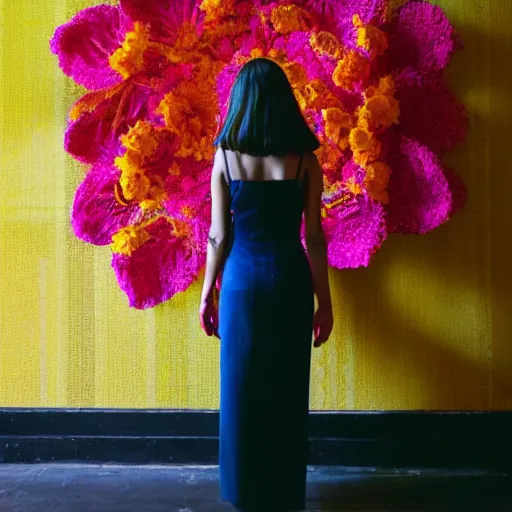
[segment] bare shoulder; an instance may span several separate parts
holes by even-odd
[[[225,163],[223,151],[224,151],[219,145],[214,154],[212,173],[213,176],[225,176]]]

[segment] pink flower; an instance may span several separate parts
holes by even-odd
[[[120,0],[119,7],[104,5],[85,9],[56,31],[50,45],[65,73],[90,91],[71,107],[64,148],[78,160],[92,165],[76,193],[71,220],[77,237],[100,246],[111,243],[114,269],[121,289],[128,295],[131,307],[150,308],[184,290],[196,279],[204,263],[209,222],[209,184],[214,137],[218,121],[225,117],[231,84],[245,62],[260,55],[276,60],[287,73],[302,111],[323,145],[317,153],[324,168],[325,188],[322,212],[330,265],[337,268],[367,266],[390,232],[425,233],[447,221],[465,202],[467,190],[453,171],[443,168],[438,157],[464,141],[467,125],[467,112],[445,83],[443,72],[460,44],[443,10],[424,1],[410,0],[390,19],[389,0],[234,0],[221,3],[199,0]]]

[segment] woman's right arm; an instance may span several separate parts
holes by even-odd
[[[323,172],[316,155],[310,154],[305,158],[306,174],[305,215],[306,243],[318,305],[314,320],[314,346],[318,347],[327,341],[331,333],[333,325],[333,318],[331,296],[328,276],[327,247],[321,221],[321,201],[323,189]]]

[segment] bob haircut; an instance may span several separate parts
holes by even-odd
[[[284,72],[279,65],[268,59],[258,57],[246,63],[239,73],[231,90],[227,116],[213,144],[223,148],[255,156],[282,156],[289,153],[296,154],[304,154],[318,149],[320,145],[318,139],[309,127],[301,112],[291,86]]]

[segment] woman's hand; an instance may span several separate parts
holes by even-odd
[[[219,338],[218,331],[218,302],[216,297],[217,295],[216,291],[213,291],[207,298],[202,300],[200,305],[199,312],[201,327],[208,337],[213,335]]]
[[[328,306],[324,307],[319,307],[315,314],[314,319],[314,326],[313,330],[314,336],[314,347],[319,347],[327,341],[332,331],[333,325],[333,318],[332,307]]]

